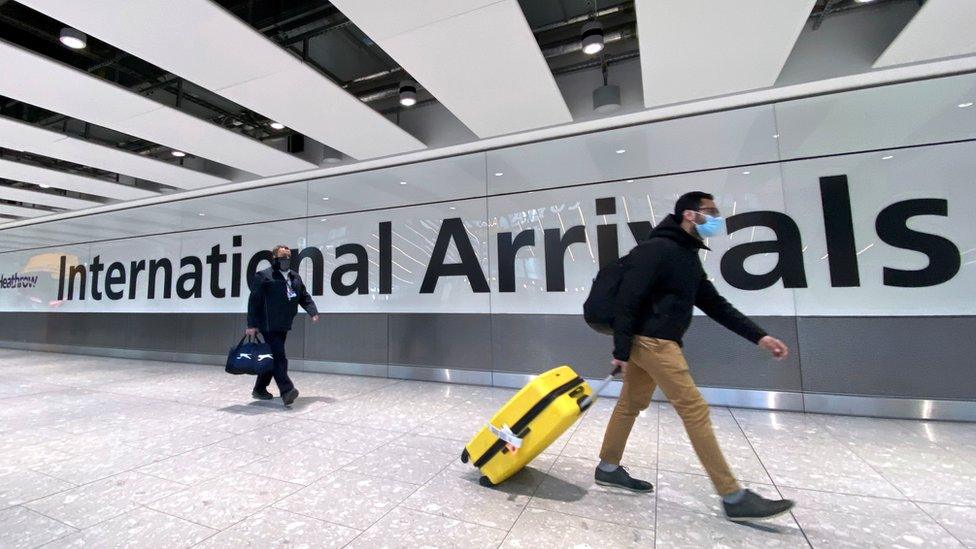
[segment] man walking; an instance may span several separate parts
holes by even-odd
[[[740,486],[727,464],[716,439],[710,419],[708,406],[694,383],[681,350],[682,338],[692,319],[692,308],[696,306],[719,323],[766,350],[779,360],[788,356],[788,348],[782,341],[770,336],[721,297],[706,276],[698,255],[699,249],[707,249],[701,239],[719,234],[724,224],[711,194],[693,191],[680,197],[672,214],[662,221],[624,260],[626,267],[618,292],[615,309],[613,365],[623,369],[623,387],[605,434],[595,478],[597,484],[619,487],[638,492],[653,492],[651,483],[631,477],[619,463],[637,415],[649,406],[655,387],[660,387],[680,417],[696,453],[722,500],[726,515],[731,521],[770,518],[788,512],[794,504],[789,500],[770,500]]]
[[[287,334],[290,330],[299,304],[310,315],[312,322],[317,322],[319,318],[317,309],[300,276],[292,268],[290,247],[278,244],[272,250],[272,267],[256,273],[248,302],[248,310],[246,335],[254,336],[259,330],[271,348],[275,367],[272,372],[258,376],[252,394],[253,399],[269,400],[274,397],[267,389],[273,377],[276,383],[285,406],[291,405],[300,394],[287,374],[288,361],[286,356],[285,345]]]

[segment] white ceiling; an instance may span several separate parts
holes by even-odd
[[[179,166],[112,147],[72,137],[13,119],[0,116],[0,146],[9,149],[28,152],[75,163],[184,189],[198,188],[227,183],[227,179],[188,169]]]
[[[482,138],[572,122],[572,116],[516,0],[398,0],[333,0],[335,5],[476,135]]]
[[[4,204],[0,204],[0,215],[23,217],[37,217],[51,213],[49,211]]]
[[[362,159],[391,155],[425,148],[424,144],[314,69],[280,47],[210,0],[182,0],[176,5],[170,0],[99,0],[95,1],[25,0],[22,3],[130,53],[355,158]]]
[[[645,107],[651,107],[773,86],[811,12],[816,0],[741,0],[733,1],[697,0],[635,0]]]
[[[98,206],[102,204],[98,202],[73,198],[52,194],[33,191],[5,186],[0,186],[0,199],[15,201],[26,203],[60,208],[73,209],[80,209]]]
[[[8,97],[170,147],[249,172],[264,176],[307,170],[316,165],[284,152],[144,97],[104,80],[6,42],[0,40],[0,75],[0,94]]]
[[[45,184],[55,188],[110,198],[114,200],[126,200],[158,196],[156,192],[94,178],[69,173],[61,171],[12,161],[0,158],[0,178],[35,184]]]
[[[914,17],[882,54],[874,64],[875,68],[911,63],[946,57],[976,54],[976,0],[928,0]]]

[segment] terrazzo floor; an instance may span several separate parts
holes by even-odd
[[[633,474],[655,483],[654,495],[622,493],[593,485],[594,461],[614,400],[603,400],[524,471],[497,490],[479,487],[477,470],[458,461],[464,443],[514,391],[501,389],[295,372],[293,378],[303,394],[292,408],[250,400],[251,378],[228,376],[218,367],[7,350],[0,352],[0,547],[129,547],[174,549],[181,547],[597,547],[976,547],[976,425],[713,408],[713,423],[733,469],[743,482],[760,493],[796,499],[796,511],[771,522],[741,525],[727,522],[674,412],[665,404],[654,404],[638,419],[624,460]]]

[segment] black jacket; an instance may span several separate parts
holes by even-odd
[[[290,331],[299,303],[308,314],[317,315],[318,311],[300,276],[293,271],[289,271],[289,281],[296,297],[288,299],[285,277],[276,269],[269,268],[256,273],[248,302],[248,310],[247,321],[248,327],[254,327],[263,332],[272,331]]]
[[[707,249],[701,240],[683,230],[675,217],[670,215],[651,232],[648,239],[642,242],[623,259],[626,268],[618,291],[614,316],[614,357],[620,360],[629,360],[633,335],[638,335],[675,341],[679,344],[693,317],[692,308],[696,306],[719,323],[756,344],[766,333],[724,299],[707,278],[698,255],[698,249]]]

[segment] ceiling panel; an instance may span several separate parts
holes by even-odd
[[[972,0],[930,0],[923,5],[914,17],[876,61],[873,67],[877,68],[955,56],[976,54],[976,3]]]
[[[71,162],[184,189],[201,188],[230,182],[226,179],[189,169],[112,147],[72,137],[13,119],[0,116],[0,147],[19,151],[23,151]]]
[[[45,184],[55,188],[110,198],[114,200],[126,200],[157,196],[156,192],[125,185],[37,166],[20,163],[0,158],[0,178],[35,184]]]
[[[19,217],[36,217],[48,214],[52,213],[51,212],[44,210],[28,208],[17,206],[4,204],[0,204],[0,215],[14,216]]]
[[[0,94],[17,100],[151,141],[249,172],[264,176],[307,170],[316,166],[294,156],[159,103],[76,69],[0,40],[0,74],[19,76],[0,78]],[[161,125],[152,129],[152,137],[146,135],[144,121],[147,116]]]
[[[266,38],[210,0],[182,0],[176,10],[171,0],[93,0],[82,2],[66,2],[62,0],[23,0],[25,4],[252,110],[269,117],[309,137],[359,159],[391,155],[424,148],[422,143],[314,69]]]
[[[516,0],[493,2],[473,0],[451,2],[444,0],[429,2],[418,0],[391,2],[380,0],[334,0],[334,4],[460,120],[480,138],[572,122],[572,116]]]
[[[816,0],[741,0],[734,2],[717,2],[713,0],[635,0],[645,107],[651,107],[767,87],[774,85],[814,5]]]
[[[103,204],[97,202],[73,198],[23,189],[4,186],[0,186],[0,199],[15,201],[19,202],[53,207],[71,209],[80,209],[98,206]]]

